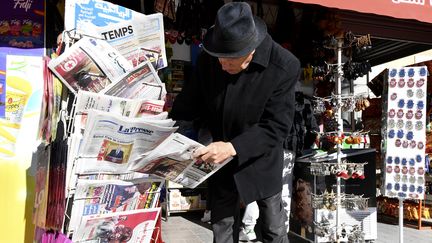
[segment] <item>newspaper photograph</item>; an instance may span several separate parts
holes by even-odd
[[[77,229],[74,233],[72,239],[73,242],[97,242],[101,243],[116,242],[145,243],[149,243],[151,239],[154,230],[161,230],[159,229],[154,229],[160,213],[161,208],[153,208],[151,209],[143,209],[124,212],[120,212],[105,214],[94,216],[83,216]]]
[[[120,53],[104,40],[97,39],[86,37],[84,37],[74,44],[58,57],[50,61],[48,65],[50,69],[70,90],[76,94],[80,90],[84,90],[94,92],[99,92],[110,84],[119,77],[128,72],[132,69],[132,66]]]
[[[108,112],[92,110],[87,117],[87,122],[79,155],[84,159],[80,159],[79,164],[86,166],[77,166],[78,173],[106,172],[119,173],[124,172],[127,167],[127,163],[136,159],[153,149],[170,135],[178,128],[173,126],[175,122],[170,119],[158,120],[146,119],[146,117],[135,118],[123,117]]]
[[[164,180],[148,179],[140,179],[132,181],[112,180],[88,180],[78,179],[76,187],[74,201],[72,207],[71,217],[69,225],[69,233],[73,232],[78,226],[79,221],[83,216],[104,214],[108,213],[126,211],[156,207],[160,195],[160,191],[164,183]]]
[[[153,67],[149,61],[145,61],[137,66],[127,73],[122,76],[111,85],[100,92],[108,95],[125,98],[134,99],[142,98],[160,100],[164,100],[167,92],[164,83],[160,79]]]
[[[232,159],[233,158],[228,159],[220,164],[208,163],[192,157],[193,152],[197,149],[205,146],[178,133],[173,133],[154,149],[149,153],[140,158],[129,163],[129,170],[145,173],[160,177],[182,185],[189,188],[194,188],[200,184]]]
[[[65,5],[65,30],[76,30],[77,34],[95,36],[105,39],[115,48],[136,66],[145,59],[149,60],[157,70],[167,66],[167,61],[165,47],[163,15],[159,13],[146,15],[112,3],[100,0],[66,0]]]

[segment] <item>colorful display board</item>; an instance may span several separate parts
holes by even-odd
[[[2,6],[0,10],[0,46],[5,47],[11,47],[27,49],[42,48],[44,47],[44,0],[7,0],[2,2]]]
[[[398,69],[390,69],[388,76],[387,117],[386,141],[385,172],[385,181],[384,188],[386,196],[391,197],[417,199],[423,199],[425,190],[425,161],[426,127],[426,93],[427,77],[428,73],[427,69],[424,65],[423,67],[410,67]]]

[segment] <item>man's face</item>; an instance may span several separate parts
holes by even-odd
[[[218,58],[219,61],[222,67],[222,69],[230,74],[237,74],[241,72],[243,70],[247,68],[253,57],[255,50],[245,56],[236,58]]]

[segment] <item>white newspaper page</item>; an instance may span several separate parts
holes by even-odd
[[[89,113],[86,128],[83,139],[83,143],[80,149],[80,156],[84,158],[80,160],[80,164],[86,166],[80,166],[79,173],[105,172],[120,173],[122,168],[126,168],[128,161],[132,161],[138,158],[144,153],[151,151],[166,138],[174,132],[177,128],[171,126],[175,123],[173,120],[163,123],[164,127],[154,124],[163,124],[158,120],[145,120],[143,117],[139,118],[133,118],[123,117],[107,112],[94,110]]]
[[[108,2],[100,0],[66,0],[65,5],[65,31],[74,30],[80,34],[92,36],[100,36],[108,41],[131,61],[136,65],[146,58],[151,61],[156,69],[160,69],[167,66],[167,61],[165,49],[164,31],[164,27],[162,14],[145,15],[127,8]]]
[[[162,143],[149,153],[129,164],[129,169],[132,170],[157,176],[174,182],[193,189],[231,160],[232,158],[228,159],[220,164],[208,163],[198,159],[194,159],[192,155],[195,150],[203,146],[203,145],[182,135],[174,132],[172,135],[165,139]]]
[[[93,110],[97,110],[109,112],[116,114],[120,116],[128,116],[137,109],[136,106],[140,106],[135,102],[140,102],[134,100],[123,98],[116,97],[85,91],[79,90],[78,92],[77,99],[75,104],[74,127],[74,132],[84,132],[87,119],[87,115],[89,111]]]
[[[84,132],[87,118],[87,115],[90,110],[97,110],[109,112],[120,116],[135,117],[145,117],[148,119],[159,119],[158,117],[152,118],[154,116],[162,113],[165,102],[161,100],[143,99],[130,99],[111,96],[102,94],[79,90],[75,105],[74,126],[75,132]]]
[[[161,40],[164,40],[163,21],[163,15],[159,13],[148,15],[136,14],[132,20],[127,20],[101,27],[98,28],[98,35],[105,39],[135,66],[148,59],[156,70],[166,67],[167,63],[164,42],[161,46]]]
[[[128,72],[132,69],[132,66],[120,53],[104,40],[96,39],[87,37],[83,37],[58,57],[49,61],[49,67],[55,74],[70,90],[76,94],[80,90],[84,90],[94,92],[99,92],[121,76]]]
[[[111,85],[105,88],[102,92],[103,94],[119,97],[133,99],[141,98],[148,99],[160,100],[164,100],[167,92],[166,91],[165,85],[160,79],[150,62],[146,61],[141,63],[131,71],[125,74],[117,80]]]
[[[152,208],[156,206],[156,202],[160,195],[160,191],[164,183],[162,179],[157,180],[153,179],[140,179],[132,181],[112,180],[87,180],[79,179],[76,186],[76,191],[72,208],[71,218],[69,224],[69,233],[73,232],[78,226],[80,220],[83,216],[103,214],[115,212],[135,210],[138,209]]]
[[[125,98],[110,96],[102,94],[79,90],[75,106],[75,114],[86,114],[92,109],[114,113],[123,116],[129,116],[136,108],[137,103],[144,103],[144,100],[133,100]]]
[[[147,243],[151,242],[151,238],[154,230],[159,230],[154,228],[159,217],[161,208],[154,208],[150,209],[143,209],[124,212],[120,212],[105,214],[94,216],[83,216],[81,220],[78,228],[73,235],[72,240],[74,242],[116,242],[139,243]]]

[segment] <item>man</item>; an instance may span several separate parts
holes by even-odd
[[[108,154],[106,160],[113,162],[119,163],[123,162],[123,159],[124,153],[121,149],[121,147],[123,146],[119,145],[115,148],[117,149],[112,149]]]
[[[200,55],[197,65],[197,77],[185,85],[181,93],[177,96],[170,114],[174,120],[194,120],[200,118],[207,124],[213,140],[209,145],[195,151],[194,156],[207,162],[220,163],[229,158],[234,158],[208,179],[208,183],[211,189],[211,218],[214,242],[219,243],[238,242],[240,221],[240,200],[246,204],[257,200],[263,224],[262,230],[263,242],[288,242],[285,224],[285,217],[281,200],[283,157],[283,143],[291,127],[294,111],[294,86],[298,78],[300,66],[298,59],[271,39],[267,32],[265,23],[260,19],[253,16],[249,5],[244,2],[229,2],[218,10],[214,27],[209,29],[203,41],[204,52]]]

